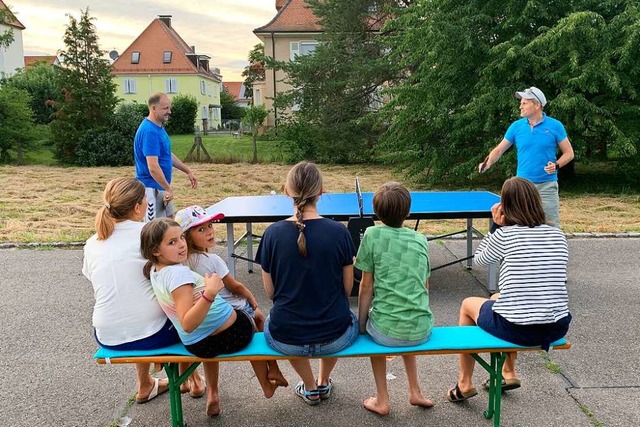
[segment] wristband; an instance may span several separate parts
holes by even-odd
[[[560,164],[557,162],[555,162],[555,167],[556,171],[560,169]]]
[[[203,299],[211,304],[215,301],[214,300],[209,298],[205,295],[204,291],[201,291],[201,296]]]

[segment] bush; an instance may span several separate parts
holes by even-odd
[[[190,134],[194,133],[194,125],[198,109],[198,104],[196,99],[191,95],[179,95],[172,99],[171,115],[169,120],[166,125],[166,131],[170,134]]]
[[[89,130],[81,137],[76,148],[77,160],[77,164],[84,166],[124,166],[133,164],[133,155],[132,140],[128,140],[120,132],[113,130],[108,129],[104,130]]]

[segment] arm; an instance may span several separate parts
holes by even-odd
[[[146,156],[147,165],[150,173],[154,180],[164,188],[167,193],[172,193],[173,191],[164,174],[159,164],[157,156]]]
[[[428,277],[425,281],[425,287],[428,291],[429,289],[429,281]]]
[[[362,279],[360,283],[358,306],[359,329],[360,333],[366,333],[366,325],[368,318],[368,314],[373,297],[373,273],[362,271]]]
[[[269,299],[273,300],[274,292],[274,287],[271,275],[263,270],[262,274],[263,284],[266,293]]]
[[[353,287],[354,281],[354,277],[353,264],[343,266],[343,283],[346,296],[350,296]]]
[[[195,189],[197,188],[198,182],[196,177],[192,170],[179,159],[176,155],[172,153],[172,165],[183,172],[187,175],[191,183],[192,188]]]
[[[193,284],[187,283],[170,292],[175,303],[176,313],[182,327],[185,332],[190,333],[194,331],[205,319],[212,303],[201,297],[194,305],[193,300]],[[210,300],[214,300],[218,292],[222,289],[223,285],[222,281],[218,275],[214,274],[211,275],[207,274],[205,278],[205,286],[204,295]]]
[[[255,310],[256,310],[258,306],[257,301],[255,297],[248,288],[238,281],[228,273],[223,279],[224,286],[232,293],[237,296],[241,297],[247,300],[250,306]]]
[[[570,142],[568,138],[564,138],[558,145],[561,151],[561,156],[557,159],[555,163],[549,162],[545,168],[545,171],[550,174],[559,171],[555,164],[557,163],[559,167],[563,167],[574,159],[574,151]]]
[[[506,139],[503,139],[489,154],[483,163],[479,164],[479,172],[481,173],[489,169],[492,165],[496,163],[504,153],[512,144],[511,142]]]

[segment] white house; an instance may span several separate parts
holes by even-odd
[[[19,69],[24,68],[24,56],[22,32],[25,28],[23,24],[10,12],[4,16],[4,20],[0,20],[0,35],[9,30],[13,31],[14,41],[7,47],[0,47],[0,76],[11,76]],[[9,10],[3,1],[0,0],[0,9],[5,11]]]

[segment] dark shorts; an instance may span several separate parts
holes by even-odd
[[[98,344],[105,349],[118,350],[149,350],[167,347],[180,342],[179,336],[175,328],[168,318],[162,329],[150,336],[142,339],[113,346],[105,345],[99,341],[94,329],[94,336]]]
[[[236,352],[246,347],[250,342],[254,333],[253,321],[246,312],[239,310],[235,310],[237,317],[236,321],[227,329],[215,335],[211,335],[194,344],[186,345],[187,350],[199,357],[204,358],[212,358],[222,354],[228,354]]]
[[[492,310],[493,305],[496,301],[490,300],[482,304],[477,321],[477,325],[482,329],[492,335],[511,343],[523,346],[540,346],[547,352],[551,343],[564,337],[568,330],[572,318],[570,314],[556,322],[547,324],[519,325],[510,322],[497,313]]]

